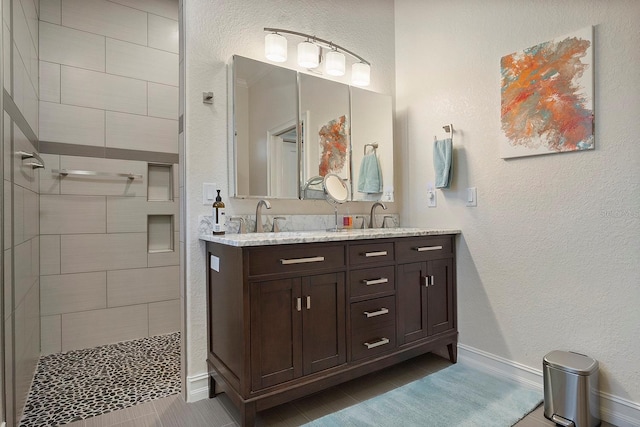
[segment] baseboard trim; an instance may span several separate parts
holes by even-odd
[[[462,344],[458,344],[458,360],[462,363],[477,367],[497,375],[502,376],[539,390],[543,391],[543,375],[541,369],[536,369],[478,349]],[[600,403],[601,419],[619,427],[640,427],[640,404],[605,392],[600,392]]]
[[[187,387],[187,402],[194,402],[205,399],[209,398],[209,383],[208,379],[209,375],[206,373],[196,375],[192,376],[188,376],[186,381]]]

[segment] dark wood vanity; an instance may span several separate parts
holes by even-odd
[[[224,391],[239,409],[243,426],[254,426],[256,413],[445,346],[453,363],[457,359],[457,339],[455,256],[455,234],[257,246],[235,246],[207,241],[207,272],[208,363],[210,378],[210,397]]]

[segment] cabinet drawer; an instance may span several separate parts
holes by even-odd
[[[303,244],[299,245],[285,245],[274,247],[265,247],[249,249],[249,276],[280,273],[291,273],[340,268],[346,266],[345,257],[345,246],[341,245],[321,246]]]
[[[350,294],[351,298],[362,296],[372,295],[395,290],[395,270],[393,265],[390,266],[369,268],[361,270],[353,270],[350,274]]]
[[[357,265],[388,262],[394,260],[394,247],[393,242],[382,242],[376,243],[354,245],[349,246],[349,257],[351,265]]]
[[[396,324],[375,330],[362,330],[352,335],[352,360],[356,360],[388,352],[396,348],[396,332],[395,325]]]
[[[354,332],[363,329],[369,330],[378,329],[385,326],[391,325],[395,325],[396,312],[395,307],[395,296],[378,298],[351,304],[351,327]]]
[[[398,258],[402,260],[403,263],[407,261],[417,261],[435,259],[445,258],[453,256],[452,241],[452,236],[430,236],[428,237],[399,239],[397,243]]]

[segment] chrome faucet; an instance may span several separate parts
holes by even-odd
[[[262,221],[261,209],[264,205],[267,209],[271,209],[271,205],[269,201],[262,199],[258,202],[256,209],[256,223],[254,231],[258,233],[259,232],[264,232]]]
[[[372,206],[370,215],[370,219],[369,228],[376,228],[375,211],[377,206],[378,207],[382,207],[383,210],[386,210],[388,208],[381,202],[375,202]]]

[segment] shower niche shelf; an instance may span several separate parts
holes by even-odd
[[[148,253],[174,252],[174,229],[173,225],[174,219],[173,215],[147,215],[148,231]]]
[[[150,164],[148,166],[148,201],[173,201],[173,165],[169,164]]]

